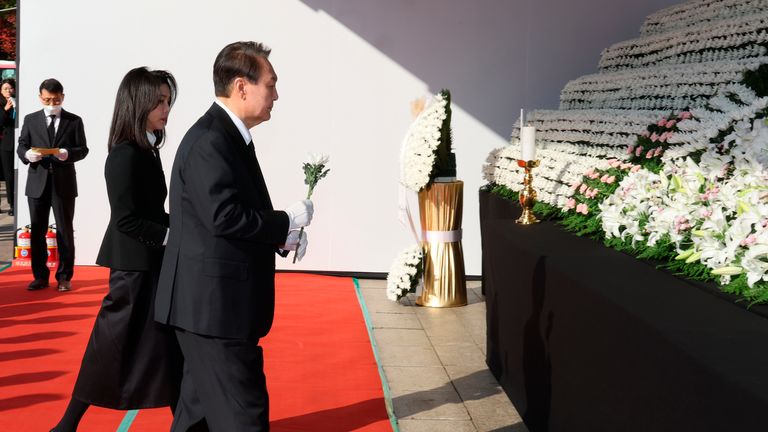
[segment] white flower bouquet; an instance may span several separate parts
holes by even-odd
[[[393,262],[387,277],[387,297],[393,301],[398,301],[404,297],[409,293],[414,292],[419,284],[423,273],[423,253],[420,245],[414,245],[402,251]]]

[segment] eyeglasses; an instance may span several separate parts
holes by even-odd
[[[52,103],[55,105],[62,104],[60,103],[64,101],[62,97],[44,97],[46,98],[41,97],[42,102],[46,104],[50,104]]]

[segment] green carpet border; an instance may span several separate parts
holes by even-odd
[[[116,432],[128,432],[133,422],[137,416],[140,410],[129,410],[125,415],[120,423]]]
[[[385,403],[388,415],[394,432],[400,432],[396,416],[395,415],[392,402],[391,394],[380,359],[376,342],[373,333],[373,329],[370,315],[364,300],[360,291],[360,287],[358,279],[354,277],[352,279],[354,283],[356,294],[361,308],[368,333],[372,349],[382,383],[382,387],[385,398]]]

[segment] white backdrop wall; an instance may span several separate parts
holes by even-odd
[[[36,91],[43,78],[56,77],[65,85],[65,108],[83,117],[91,154],[77,165],[79,192],[75,220],[77,264],[93,264],[109,217],[103,173],[109,124],[118,82],[128,69],[141,65],[172,71],[178,80],[180,93],[168,125],[168,141],[161,152],[167,176],[178,144],[188,127],[208,108],[214,98],[211,77],[213,58],[224,45],[235,40],[261,40],[274,50],[270,58],[278,75],[279,98],[271,121],[252,130],[257,151],[276,208],[282,208],[305,195],[301,163],[308,151],[331,154],[331,174],[315,191],[316,219],[309,229],[310,250],[303,261],[293,266],[287,259],[277,264],[284,269],[371,272],[386,272],[394,255],[414,241],[397,217],[399,145],[410,121],[409,102],[422,94],[448,88],[453,92],[453,127],[460,179],[465,180],[464,245],[467,274],[481,274],[481,257],[477,197],[483,161],[491,149],[505,145],[520,108],[556,108],[560,89],[570,79],[595,71],[600,52],[607,45],[636,35],[645,15],[677,1],[553,0],[419,0],[220,0],[214,3],[184,0],[109,2],[101,0],[39,0],[20,2],[19,106],[22,115],[40,109]],[[28,224],[29,216],[23,193],[27,167],[19,166],[18,224]]]

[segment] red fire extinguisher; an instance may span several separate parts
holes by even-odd
[[[46,239],[47,251],[48,255],[47,260],[47,267],[56,267],[58,263],[57,238],[55,230],[55,224],[48,227],[48,230],[45,237]]]
[[[15,258],[14,265],[31,265],[31,237],[30,226],[26,225],[17,229],[17,238],[14,256]]]

